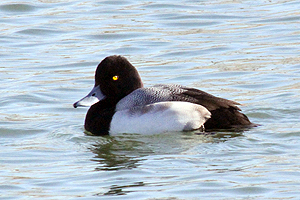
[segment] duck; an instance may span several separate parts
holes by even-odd
[[[159,84],[148,87],[144,87],[142,80],[137,70],[125,57],[118,55],[112,55],[103,59],[97,67],[95,74],[95,83],[93,89],[83,98],[73,104],[73,108],[82,107],[90,107],[86,115],[84,125],[85,130],[91,134],[100,136],[107,135],[115,135],[125,133],[146,134],[158,134],[166,132],[175,132],[199,130],[230,129],[234,127],[250,127],[255,126],[241,110],[237,102],[214,96],[198,89],[175,84]]]

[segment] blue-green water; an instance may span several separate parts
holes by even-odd
[[[300,140],[300,47],[299,36],[300,32],[299,1],[225,1],[118,1],[71,1],[51,0],[29,1],[5,1],[0,2],[0,60],[0,199],[282,199],[300,199],[300,193]],[[119,54],[126,56],[138,69],[146,86],[161,83],[176,83],[198,88],[218,96],[240,102],[244,113],[255,123],[262,125],[243,132],[217,132],[213,135],[197,135],[192,132],[176,133],[148,136],[123,134],[115,137],[93,137],[84,134],[83,123],[87,109],[73,109],[72,104],[89,92],[93,85],[93,77],[96,66],[105,56]]]

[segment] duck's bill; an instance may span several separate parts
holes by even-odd
[[[100,88],[99,84],[98,86],[95,86],[88,95],[73,104],[74,108],[81,107],[87,107],[92,105],[105,98],[105,95],[103,95],[100,89]]]

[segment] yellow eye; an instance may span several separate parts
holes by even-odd
[[[119,76],[115,75],[117,76],[114,76],[111,78],[115,81],[119,79]]]

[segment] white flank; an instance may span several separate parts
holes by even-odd
[[[147,105],[143,106],[135,107],[130,109],[120,110],[115,113],[113,117],[111,122],[110,133],[112,135],[120,133],[128,133],[151,134],[157,134],[165,132],[179,131],[188,130],[194,130],[200,128],[210,117],[211,113],[204,107],[200,105],[187,102],[171,101],[166,102],[160,102]]]

